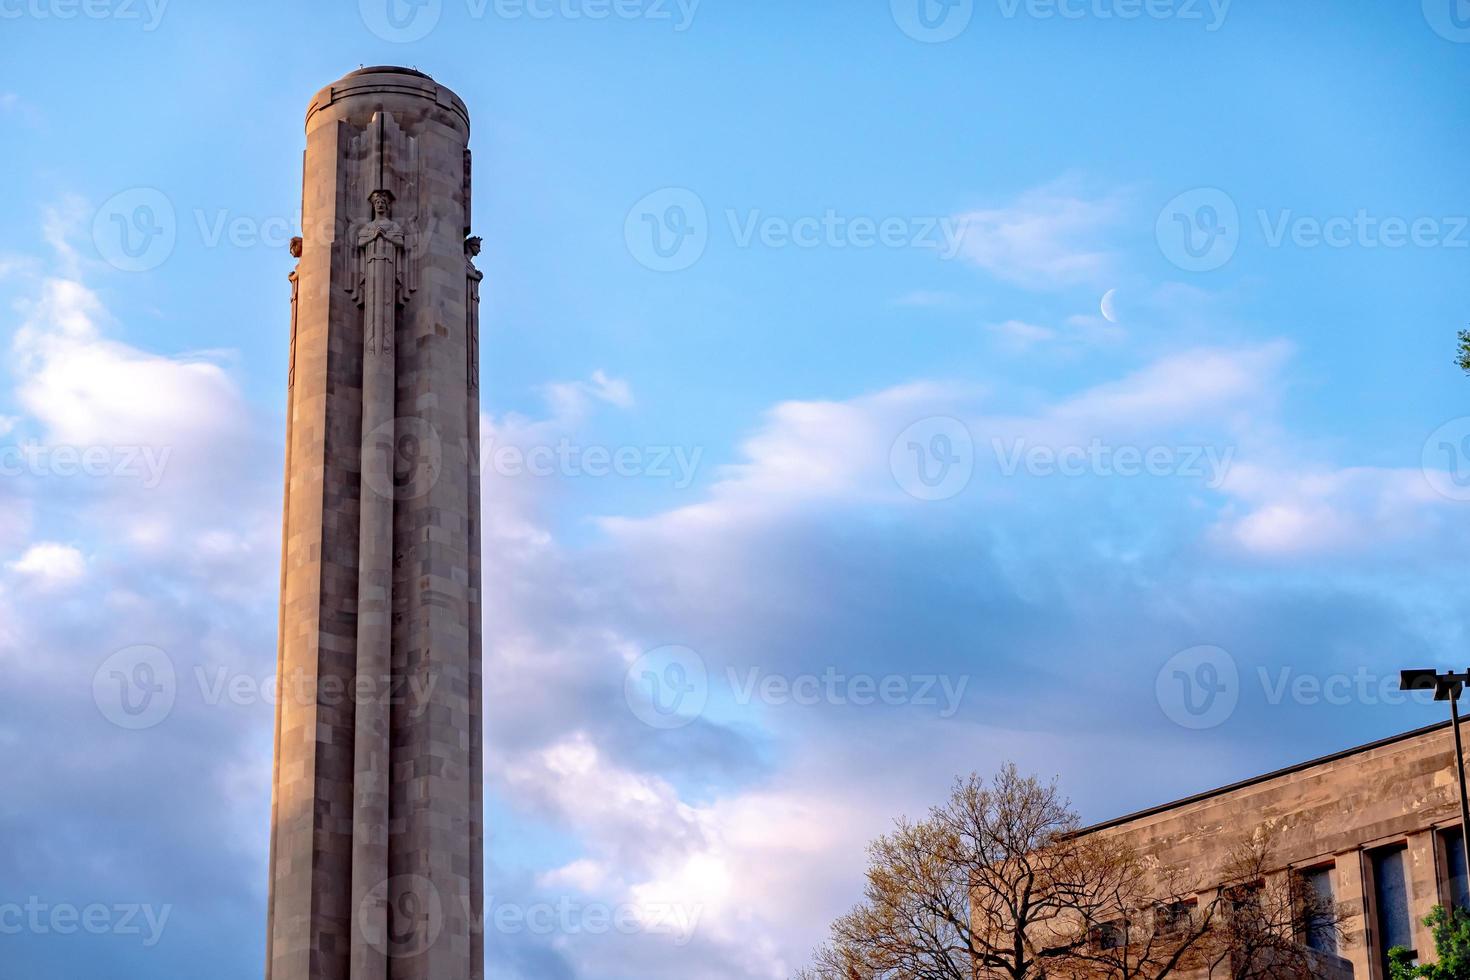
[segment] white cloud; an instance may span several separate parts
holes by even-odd
[[[19,559],[8,563],[7,567],[13,572],[46,589],[58,589],[72,584],[84,577],[86,570],[86,561],[81,551],[72,546],[51,542],[41,542],[31,545]]]
[[[841,787],[806,779],[729,795],[694,806],[683,801],[670,784],[656,775],[625,770],[578,734],[511,766],[510,784],[521,796],[537,799],[559,824],[572,829],[591,853],[539,877],[539,885],[549,890],[594,894],[639,911],[654,934],[643,938],[656,945],[697,938],[702,955],[741,964],[739,976],[782,978],[798,965],[812,931],[836,908],[834,883],[850,881],[855,871],[847,855],[859,852],[868,834],[890,817],[891,797],[876,799],[851,785]],[[585,948],[573,951],[591,975],[596,974],[597,951]]]
[[[97,295],[77,280],[47,279],[41,284],[39,298],[23,306],[25,318],[12,343],[17,365],[17,398],[29,415],[43,425],[47,442],[75,446],[148,446],[174,451],[182,448],[228,455],[246,412],[236,386],[219,365],[202,360],[159,356],[104,337],[101,327],[107,316]]]
[[[996,337],[1002,348],[1014,353],[1024,353],[1044,346],[1050,356],[1074,358],[1101,344],[1115,344],[1127,336],[1125,330],[1100,316],[1080,314],[1074,314],[1064,318],[1065,329],[1043,325],[1019,319],[1012,319],[987,325],[987,331]]]
[[[1213,530],[1218,544],[1262,557],[1286,558],[1375,552],[1386,557],[1392,547],[1416,541],[1427,547],[1445,543],[1455,517],[1452,501],[1436,494],[1420,470],[1373,467],[1334,467],[1318,464],[1272,465],[1247,463],[1233,466],[1222,489],[1239,505],[1227,509]]]
[[[1122,202],[1116,195],[1093,199],[1082,196],[1068,181],[1053,183],[1025,192],[1009,207],[966,212],[956,217],[964,231],[960,256],[1001,279],[1032,289],[1051,289],[1076,285],[1104,286],[1115,271],[1116,257],[1104,244],[1106,232],[1121,218]]]
[[[587,894],[608,890],[613,884],[611,863],[583,858],[538,875],[536,881],[539,887],[550,890],[569,890]]]
[[[556,382],[545,385],[543,389],[554,416],[565,421],[575,421],[586,415],[595,402],[601,402],[625,409],[631,407],[634,401],[630,385],[625,380],[611,377],[602,370],[597,368],[586,381]]]
[[[1235,540],[1247,550],[1264,554],[1282,554],[1327,550],[1346,543],[1351,525],[1340,512],[1328,505],[1278,501],[1263,504],[1235,522],[1232,530]]]
[[[48,264],[52,274],[64,279],[81,279],[83,262],[81,255],[72,243],[90,219],[90,207],[84,199],[76,195],[67,195],[57,204],[43,209],[42,238],[52,251],[52,262]]]
[[[1020,416],[985,415],[979,404],[981,390],[931,382],[903,385],[844,401],[796,401],[781,403],[767,413],[763,426],[740,445],[743,461],[726,466],[705,499],[646,518],[608,517],[601,524],[620,539],[643,536],[681,550],[732,545],[740,539],[725,532],[742,524],[749,526],[811,503],[838,504],[903,499],[889,464],[893,440],[912,423],[940,415],[964,419],[975,441],[978,465],[994,441],[1023,438],[1053,446],[1086,445],[1095,439],[1122,442],[1150,432],[1163,435],[1191,423],[1234,438],[1252,431],[1254,417],[1272,404],[1289,347],[1278,342],[1243,348],[1203,348],[1162,357],[1118,380],[1099,384]],[[1045,329],[1018,323],[1013,329],[1025,337]]]
[[[1111,425],[1162,428],[1202,418],[1212,420],[1227,428],[1244,424],[1240,409],[1248,409],[1253,414],[1264,414],[1274,401],[1279,371],[1290,353],[1290,346],[1280,341],[1244,348],[1200,348],[1167,355],[1117,381],[1101,384],[1060,402],[1050,413],[1053,418]]]
[[[15,266],[26,295],[14,305],[19,316],[10,343],[13,402],[21,410],[11,428],[21,453],[16,488],[45,507],[53,499],[87,552],[125,555],[137,574],[148,574],[164,561],[191,574],[196,582],[246,597],[275,563],[279,536],[277,502],[261,488],[278,487],[279,437],[274,425],[264,429],[220,360],[227,353],[167,355],[142,349],[119,338],[126,332],[78,273],[84,266],[72,245],[86,216],[75,198],[44,211],[43,231],[54,261]]]
[[[923,382],[897,386],[847,401],[787,401],[768,409],[762,426],[739,445],[743,461],[725,466],[706,499],[645,519],[610,517],[601,521],[603,527],[619,537],[637,534],[667,535],[674,540],[706,528],[727,544],[738,544],[739,535],[727,536],[724,531],[742,525],[760,524],[771,515],[809,505],[872,498],[890,498],[896,490],[889,468],[889,449],[895,437],[910,424],[931,415],[950,412],[978,395],[978,389],[933,382]]]
[[[1054,339],[1057,335],[1055,329],[1013,319],[989,326],[990,331],[998,336],[1010,346],[1016,349],[1024,350],[1036,344]]]
[[[655,774],[630,772],[609,762],[584,732],[574,731],[530,757],[507,764],[505,777],[507,785],[576,828],[585,842],[621,851],[621,872],[633,875],[671,849],[677,850],[703,837],[700,811],[683,803],[674,787]]]
[[[899,297],[894,301],[894,305],[903,307],[926,308],[952,308],[962,305],[962,300],[957,294],[947,291],[921,289],[911,291]]]

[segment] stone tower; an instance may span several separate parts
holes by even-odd
[[[468,110],[453,92],[416,70],[376,66],[355,71],[318,92],[307,107],[301,240],[293,241],[285,499],[267,959],[267,980],[467,980],[483,976],[483,858],[478,411],[478,239],[469,238],[471,171]]]

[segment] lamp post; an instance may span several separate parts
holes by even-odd
[[[1402,669],[1400,687],[1404,691],[1433,690],[1435,701],[1449,701],[1450,705],[1454,737],[1456,770],[1460,797],[1462,851],[1466,867],[1462,870],[1467,876],[1467,887],[1470,887],[1470,797],[1467,792],[1458,701],[1466,683],[1470,681],[1470,672],[1441,672],[1431,669]]]

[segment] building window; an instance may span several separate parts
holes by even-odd
[[[1370,854],[1373,880],[1373,890],[1379,941],[1378,956],[1386,964],[1388,951],[1398,946],[1414,950],[1404,858],[1407,850],[1404,846],[1376,850]]]
[[[1445,857],[1447,902],[1451,908],[1470,910],[1470,882],[1467,878],[1463,836],[1459,827],[1441,831],[1442,851]]]
[[[1234,886],[1228,889],[1225,894],[1227,911],[1231,914],[1248,913],[1256,911],[1260,908],[1261,896],[1265,887],[1264,881],[1257,880]]]
[[[1333,865],[1305,870],[1300,876],[1302,891],[1300,931],[1306,945],[1317,952],[1335,955],[1337,951],[1336,904],[1332,880]]]
[[[1107,922],[1101,923],[1093,927],[1091,939],[1094,946],[1100,950],[1114,950],[1122,948],[1125,944],[1125,932],[1122,920],[1114,920]]]
[[[1157,933],[1164,936],[1176,936],[1185,932],[1190,928],[1196,905],[1193,901],[1186,900],[1155,906],[1155,928]]]

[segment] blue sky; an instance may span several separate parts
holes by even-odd
[[[0,975],[32,978],[262,975],[280,495],[290,258],[284,245],[298,224],[302,113],[315,90],[361,64],[413,64],[457,91],[474,118],[475,233],[483,236],[483,371],[486,507],[490,976],[501,978],[785,977],[859,893],[863,842],[941,797],[954,774],[1016,762],[1059,779],[1085,820],[1109,816],[1438,719],[1435,706],[1399,702],[1390,689],[1401,665],[1464,664],[1470,383],[1452,364],[1455,331],[1468,325],[1470,27],[1455,3],[962,0],[825,2],[439,0],[309,4],[29,0],[0,4],[0,109],[8,193],[0,268],[6,366],[0,381],[0,745],[10,763],[0,820]],[[596,476],[576,461],[525,471],[560,450],[623,452],[623,474]],[[170,688],[156,712],[127,713],[115,677]],[[164,233],[129,257],[116,221]]]

